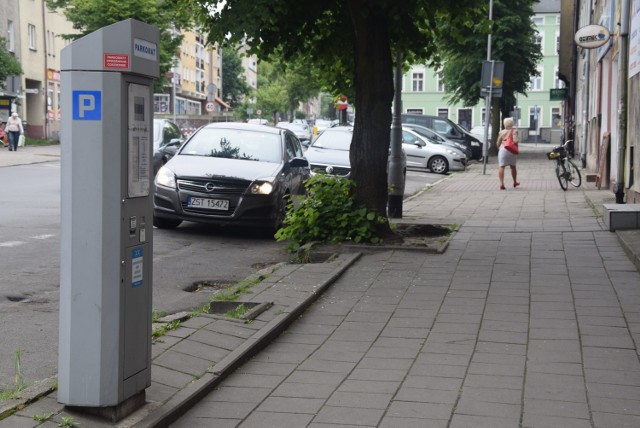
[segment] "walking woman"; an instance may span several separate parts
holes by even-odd
[[[24,131],[21,120],[16,112],[13,112],[11,116],[7,121],[6,130],[9,135],[9,151],[17,151],[18,147],[19,139],[20,135],[24,135]]]
[[[517,170],[516,166],[517,160],[517,155],[506,149],[505,144],[509,135],[510,135],[517,148],[519,138],[517,128],[514,128],[514,122],[512,118],[508,117],[503,120],[504,128],[498,135],[496,145],[499,149],[498,158],[500,187],[501,191],[506,189],[504,184],[505,166],[510,166],[511,173],[514,188],[521,184],[517,181]]]

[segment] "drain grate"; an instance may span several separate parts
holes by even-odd
[[[205,280],[197,281],[183,288],[184,291],[189,292],[195,292],[214,293],[221,290],[227,289],[233,286],[237,282],[229,280],[223,279],[221,280]]]

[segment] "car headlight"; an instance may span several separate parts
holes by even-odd
[[[270,194],[273,190],[273,186],[272,182],[268,181],[261,180],[259,181],[254,181],[249,188],[249,193],[256,195],[266,195]]]
[[[476,141],[472,141],[471,144],[471,146],[474,146],[479,147],[480,145],[480,143]]]
[[[159,185],[175,189],[177,187],[176,185],[175,174],[169,169],[163,165],[158,172],[155,179],[156,184]]]

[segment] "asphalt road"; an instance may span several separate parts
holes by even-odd
[[[0,168],[0,180],[3,189],[0,195],[0,320],[2,327],[0,334],[0,388],[12,385],[15,374],[16,354],[20,354],[21,371],[27,384],[55,375],[57,371],[60,235],[60,162],[47,162],[38,164]],[[290,260],[290,256],[284,249],[285,243],[275,242],[271,235],[255,229],[223,228],[185,223],[175,230],[154,229],[153,308],[161,312],[171,313],[200,307],[208,301],[210,294],[207,290],[195,292],[190,291],[196,283],[226,284],[238,282],[268,265]],[[410,196],[419,189],[444,177],[426,172],[408,171],[404,196]]]

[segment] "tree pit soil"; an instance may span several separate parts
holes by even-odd
[[[312,254],[317,255],[325,254],[333,252],[335,253],[362,252],[366,253],[376,251],[398,249],[415,250],[436,253],[443,253],[446,249],[451,238],[458,229],[453,225],[414,224],[404,223],[397,223],[394,227],[394,235],[385,239],[382,243],[378,244],[364,243],[357,243],[346,241],[336,244],[321,244],[313,246]]]

